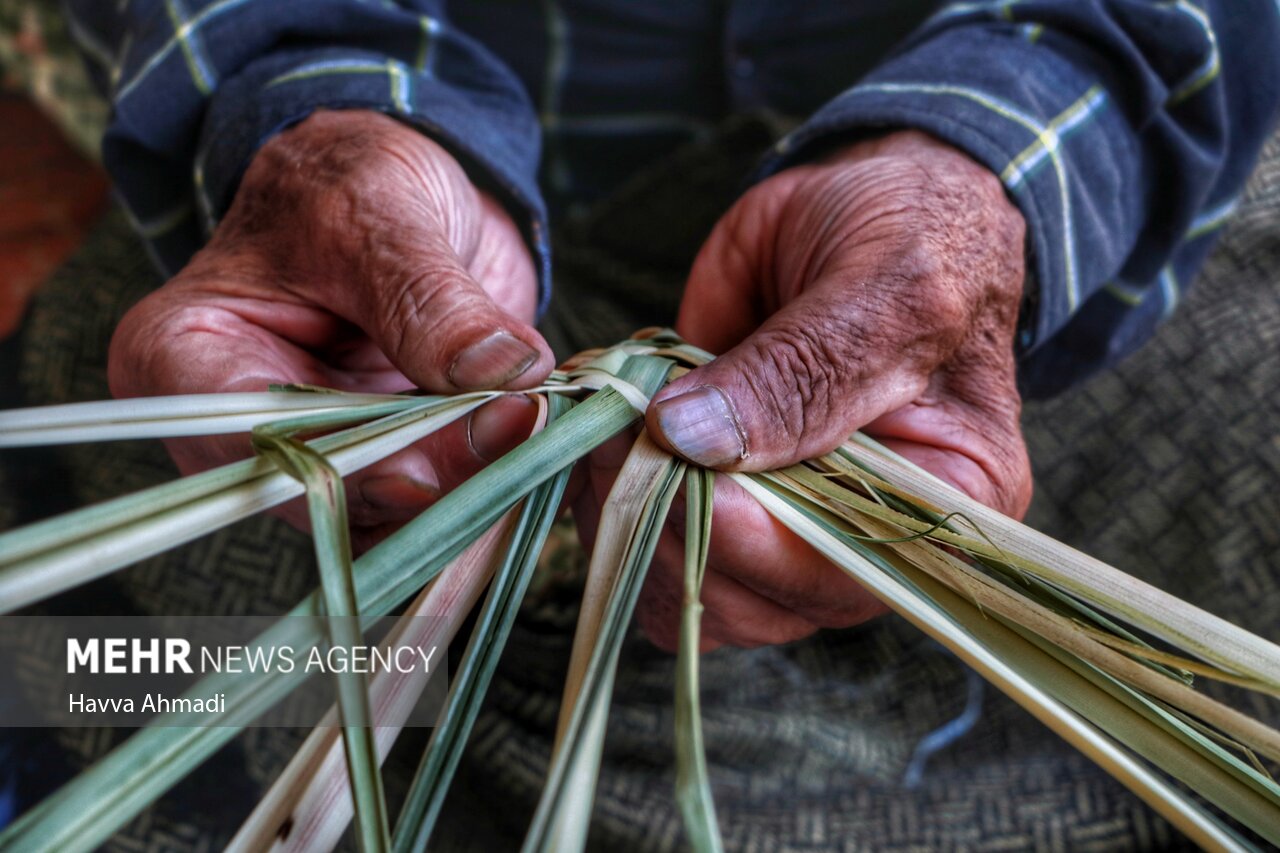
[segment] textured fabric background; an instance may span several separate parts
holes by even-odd
[[[722,828],[732,850],[928,849],[1165,850],[1183,841],[1131,795],[993,690],[979,690],[963,666],[896,617],[781,648],[713,653],[702,664],[706,739]],[[1042,529],[1273,639],[1280,638],[1280,394],[1280,141],[1273,140],[1246,199],[1185,306],[1149,345],[1126,364],[1053,401],[1028,407],[1025,419],[1039,488],[1030,521]],[[691,149],[603,205],[591,222],[559,237],[558,299],[546,328],[561,353],[669,319],[688,259],[771,128],[748,122],[729,128],[714,148]],[[505,850],[518,843],[542,781],[578,595],[568,550],[528,603],[479,721],[436,842],[444,850]],[[254,519],[44,605],[64,612],[281,613],[315,584],[305,539],[274,520]],[[0,351],[21,380],[5,402],[36,404],[104,397],[105,348],[118,315],[157,282],[121,219],[112,216],[42,295],[18,343]],[[591,838],[593,850],[669,850],[683,847],[672,788],[672,661],[634,637],[623,653]],[[292,730],[254,730],[234,741],[197,775],[123,830],[108,850],[218,850],[302,737]],[[0,525],[7,526],[174,476],[158,444],[125,444],[0,454]],[[40,764],[75,772],[128,733],[88,729],[51,731]],[[981,701],[981,713],[969,734],[930,758],[917,787],[903,784],[919,739]],[[413,770],[421,732],[386,771],[393,797]]]
[[[58,0],[0,0],[0,87],[26,94],[49,115],[84,155],[96,161],[99,157],[99,144],[107,122],[108,106],[94,89],[85,71],[83,60],[77,52]]]

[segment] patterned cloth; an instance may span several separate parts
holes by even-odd
[[[729,849],[750,851],[915,850],[1162,851],[1190,846],[1119,785],[995,691],[977,692],[965,668],[901,620],[890,616],[853,630],[823,632],[806,642],[755,651],[722,650],[703,657],[703,707],[712,783]],[[1052,401],[1028,406],[1025,426],[1038,482],[1032,524],[1270,638],[1280,637],[1279,514],[1280,434],[1280,139],[1275,139],[1192,295],[1147,347],[1126,362]],[[554,303],[544,331],[570,349],[592,334],[618,335],[595,324],[669,321],[660,302],[686,267],[715,199],[732,193],[734,171],[772,137],[766,125],[736,122],[714,145],[693,146],[598,207],[578,231],[559,236],[557,294],[596,294],[580,314]],[[555,555],[520,617],[459,772],[433,849],[489,853],[517,848],[543,779],[578,601],[580,554],[562,529]],[[62,597],[49,604],[62,612],[179,613],[282,613],[317,584],[307,539],[272,519],[257,517]],[[2,375],[17,375],[30,405],[105,396],[105,346],[120,314],[158,282],[122,218],[112,216],[37,300],[18,349],[0,349]],[[682,850],[682,832],[673,797],[673,661],[634,637],[623,650],[589,848],[611,852]],[[303,732],[260,728],[246,733],[109,842],[108,851],[213,851],[221,848],[297,746]],[[127,442],[110,448],[83,446],[0,454],[0,525],[7,526],[169,479],[176,473],[158,443]],[[56,750],[22,732],[46,784],[85,766],[128,733],[94,728],[50,731]],[[423,747],[423,731],[407,734],[385,769],[390,797],[400,797]],[[921,740],[957,719],[972,724],[969,734],[921,762]],[[681,184],[711,199],[703,211],[682,202]],[[657,231],[638,231],[629,216],[664,223]],[[1276,723],[1276,709],[1260,701],[1252,711]],[[15,628],[0,618],[0,639]]]
[[[558,213],[611,192],[626,178],[734,114],[767,109],[797,124],[753,174],[757,179],[860,133],[891,127],[920,127],[958,146],[997,172],[1028,221],[1032,271],[1019,340],[1025,391],[1049,394],[1135,349],[1172,309],[1235,201],[1280,105],[1280,8],[1274,0],[1115,0],[997,0],[940,4],[931,0],[812,0],[803,4],[734,0],[663,4],[600,0],[445,2],[441,0],[272,2],[268,0],[69,0],[75,35],[114,111],[102,151],[132,219],[170,273],[187,260],[225,211],[247,162],[266,138],[320,107],[367,108],[396,115],[447,144],[471,167],[473,178],[506,198],[543,266],[544,303],[551,278],[545,196]]]

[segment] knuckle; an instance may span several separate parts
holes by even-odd
[[[950,174],[947,180],[940,183],[938,214],[940,220],[938,233],[944,237],[944,247],[953,262],[950,274],[968,285],[967,301],[973,304],[1019,297],[1021,293],[1025,248],[1025,221],[1015,204],[1011,201],[998,177],[988,169],[971,162],[970,168]]]
[[[441,264],[432,267],[401,271],[386,278],[387,295],[378,302],[379,319],[378,324],[382,332],[382,344],[391,355],[403,356],[416,350],[443,329],[457,326],[479,307],[464,273],[451,265]]]
[[[885,322],[909,343],[932,345],[924,348],[927,355],[935,357],[952,350],[958,345],[971,322],[973,311],[970,289],[965,286],[968,277],[963,269],[962,252],[949,242],[941,230],[933,228],[932,233],[909,242],[886,270],[887,287],[883,285]]]
[[[839,386],[841,372],[848,369],[845,348],[829,334],[833,330],[816,325],[814,327],[794,326],[783,331],[763,332],[754,342],[756,362],[763,369],[744,372],[743,378],[769,421],[777,426],[779,438],[792,445],[798,445],[813,423],[823,421],[830,411]]]
[[[174,339],[199,322],[190,309],[168,310],[165,305],[165,293],[158,290],[130,309],[118,324],[110,342],[108,352],[108,385],[114,397],[144,396],[166,386],[165,379],[173,370],[170,360],[171,345]]]
[[[892,275],[901,290],[900,295],[920,292],[918,288],[922,286],[928,286],[945,277],[949,272],[945,252],[937,245],[937,241],[926,235],[908,240],[899,251],[892,266]]]
[[[844,359],[865,362],[864,368],[881,367],[893,359],[931,370],[959,346],[971,324],[974,311],[961,262],[934,228],[921,228],[921,233],[898,239],[890,252],[879,259],[870,272],[860,272],[857,267],[841,273],[838,295],[821,322],[824,336],[831,337]]]
[[[399,236],[415,230],[410,223],[440,219],[440,212],[458,207],[459,187],[469,186],[456,163],[446,156],[433,156],[434,143],[389,118],[376,115],[354,116],[322,111],[270,140],[252,160],[221,229],[226,237],[255,240],[289,265],[331,275],[334,260],[360,265],[381,245],[406,243]]]

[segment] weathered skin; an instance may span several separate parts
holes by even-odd
[[[1031,499],[1031,474],[1020,427],[1013,340],[1024,275],[1024,221],[991,172],[954,149],[920,132],[898,132],[842,149],[821,162],[789,169],[751,189],[722,219],[694,263],[676,328],[690,341],[722,356],[657,394],[646,422],[660,442],[695,462],[727,470],[765,471],[825,453],[859,428],[988,505],[1020,518]],[[882,610],[859,586],[771,519],[739,489],[722,480],[717,492],[710,562],[703,588],[705,647],[779,643],[801,638],[821,627],[849,627]],[[682,544],[671,535],[661,544],[640,607],[640,622],[658,646],[676,647],[683,571]],[[593,478],[599,494],[620,459],[601,455]],[[580,520],[591,510],[579,503]]]
[[[436,392],[536,386],[553,368],[552,352],[532,326],[536,304],[536,276],[531,258],[517,227],[493,199],[475,189],[453,157],[422,134],[385,116],[367,112],[321,112],[269,141],[255,157],[228,212],[208,244],[177,276],[137,305],[122,321],[113,339],[109,361],[112,392],[124,396],[265,389],[271,381],[305,382],[355,391],[394,392],[416,387]],[[365,549],[528,434],[536,408],[529,402],[513,399],[493,402],[463,422],[357,474],[347,482],[355,547]],[[171,453],[184,473],[199,470],[249,455],[249,443],[240,436],[170,442]],[[296,502],[282,511],[288,520],[305,527],[305,510]]]
[[[726,213],[694,263],[677,325],[685,338],[722,356],[661,391],[647,414],[647,427],[661,444],[695,462],[726,470],[765,470],[822,454],[860,427],[975,497],[1016,517],[1026,511],[1031,487],[1014,376],[1013,336],[1024,272],[1024,223],[993,174],[965,155],[919,132],[898,132],[848,146],[816,163],[790,168],[753,188]],[[230,210],[206,248],[176,277],[129,312],[111,343],[111,388],[118,396],[262,389],[270,381],[293,381],[375,392],[533,387],[553,368],[551,350],[532,327],[536,302],[535,268],[517,228],[496,201],[476,189],[446,150],[393,119],[366,112],[322,112],[271,140],[254,158]],[[703,589],[705,646],[786,643],[824,627],[851,626],[882,610],[862,589],[771,519],[741,492],[723,481],[718,487],[711,559]],[[348,485],[356,548],[367,548],[529,432],[535,407],[514,398],[490,404],[466,421],[352,477]],[[678,511],[658,550],[640,609],[640,622],[658,646],[676,645],[682,568]],[[590,459],[574,511],[589,543],[602,501],[626,451],[625,440],[603,448]],[[172,454],[185,472],[203,469],[249,454],[247,440],[226,437],[171,442]],[[291,504],[282,514],[304,526],[302,508]]]

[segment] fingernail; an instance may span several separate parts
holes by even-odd
[[[678,453],[694,463],[707,467],[723,466],[746,458],[748,454],[745,436],[728,400],[720,389],[714,386],[701,386],[692,390],[656,403],[658,423],[665,437]]]
[[[359,489],[361,496],[367,504],[379,509],[397,509],[429,506],[442,495],[438,486],[406,475],[389,475],[371,478],[362,482]]]
[[[521,375],[538,361],[539,353],[527,344],[506,332],[498,332],[466,348],[455,359],[449,370],[449,380],[459,388],[478,390],[498,387]]]
[[[472,450],[481,458],[489,462],[495,461],[528,438],[538,414],[538,405],[524,395],[513,395],[496,399],[475,411],[468,420],[467,438]]]

